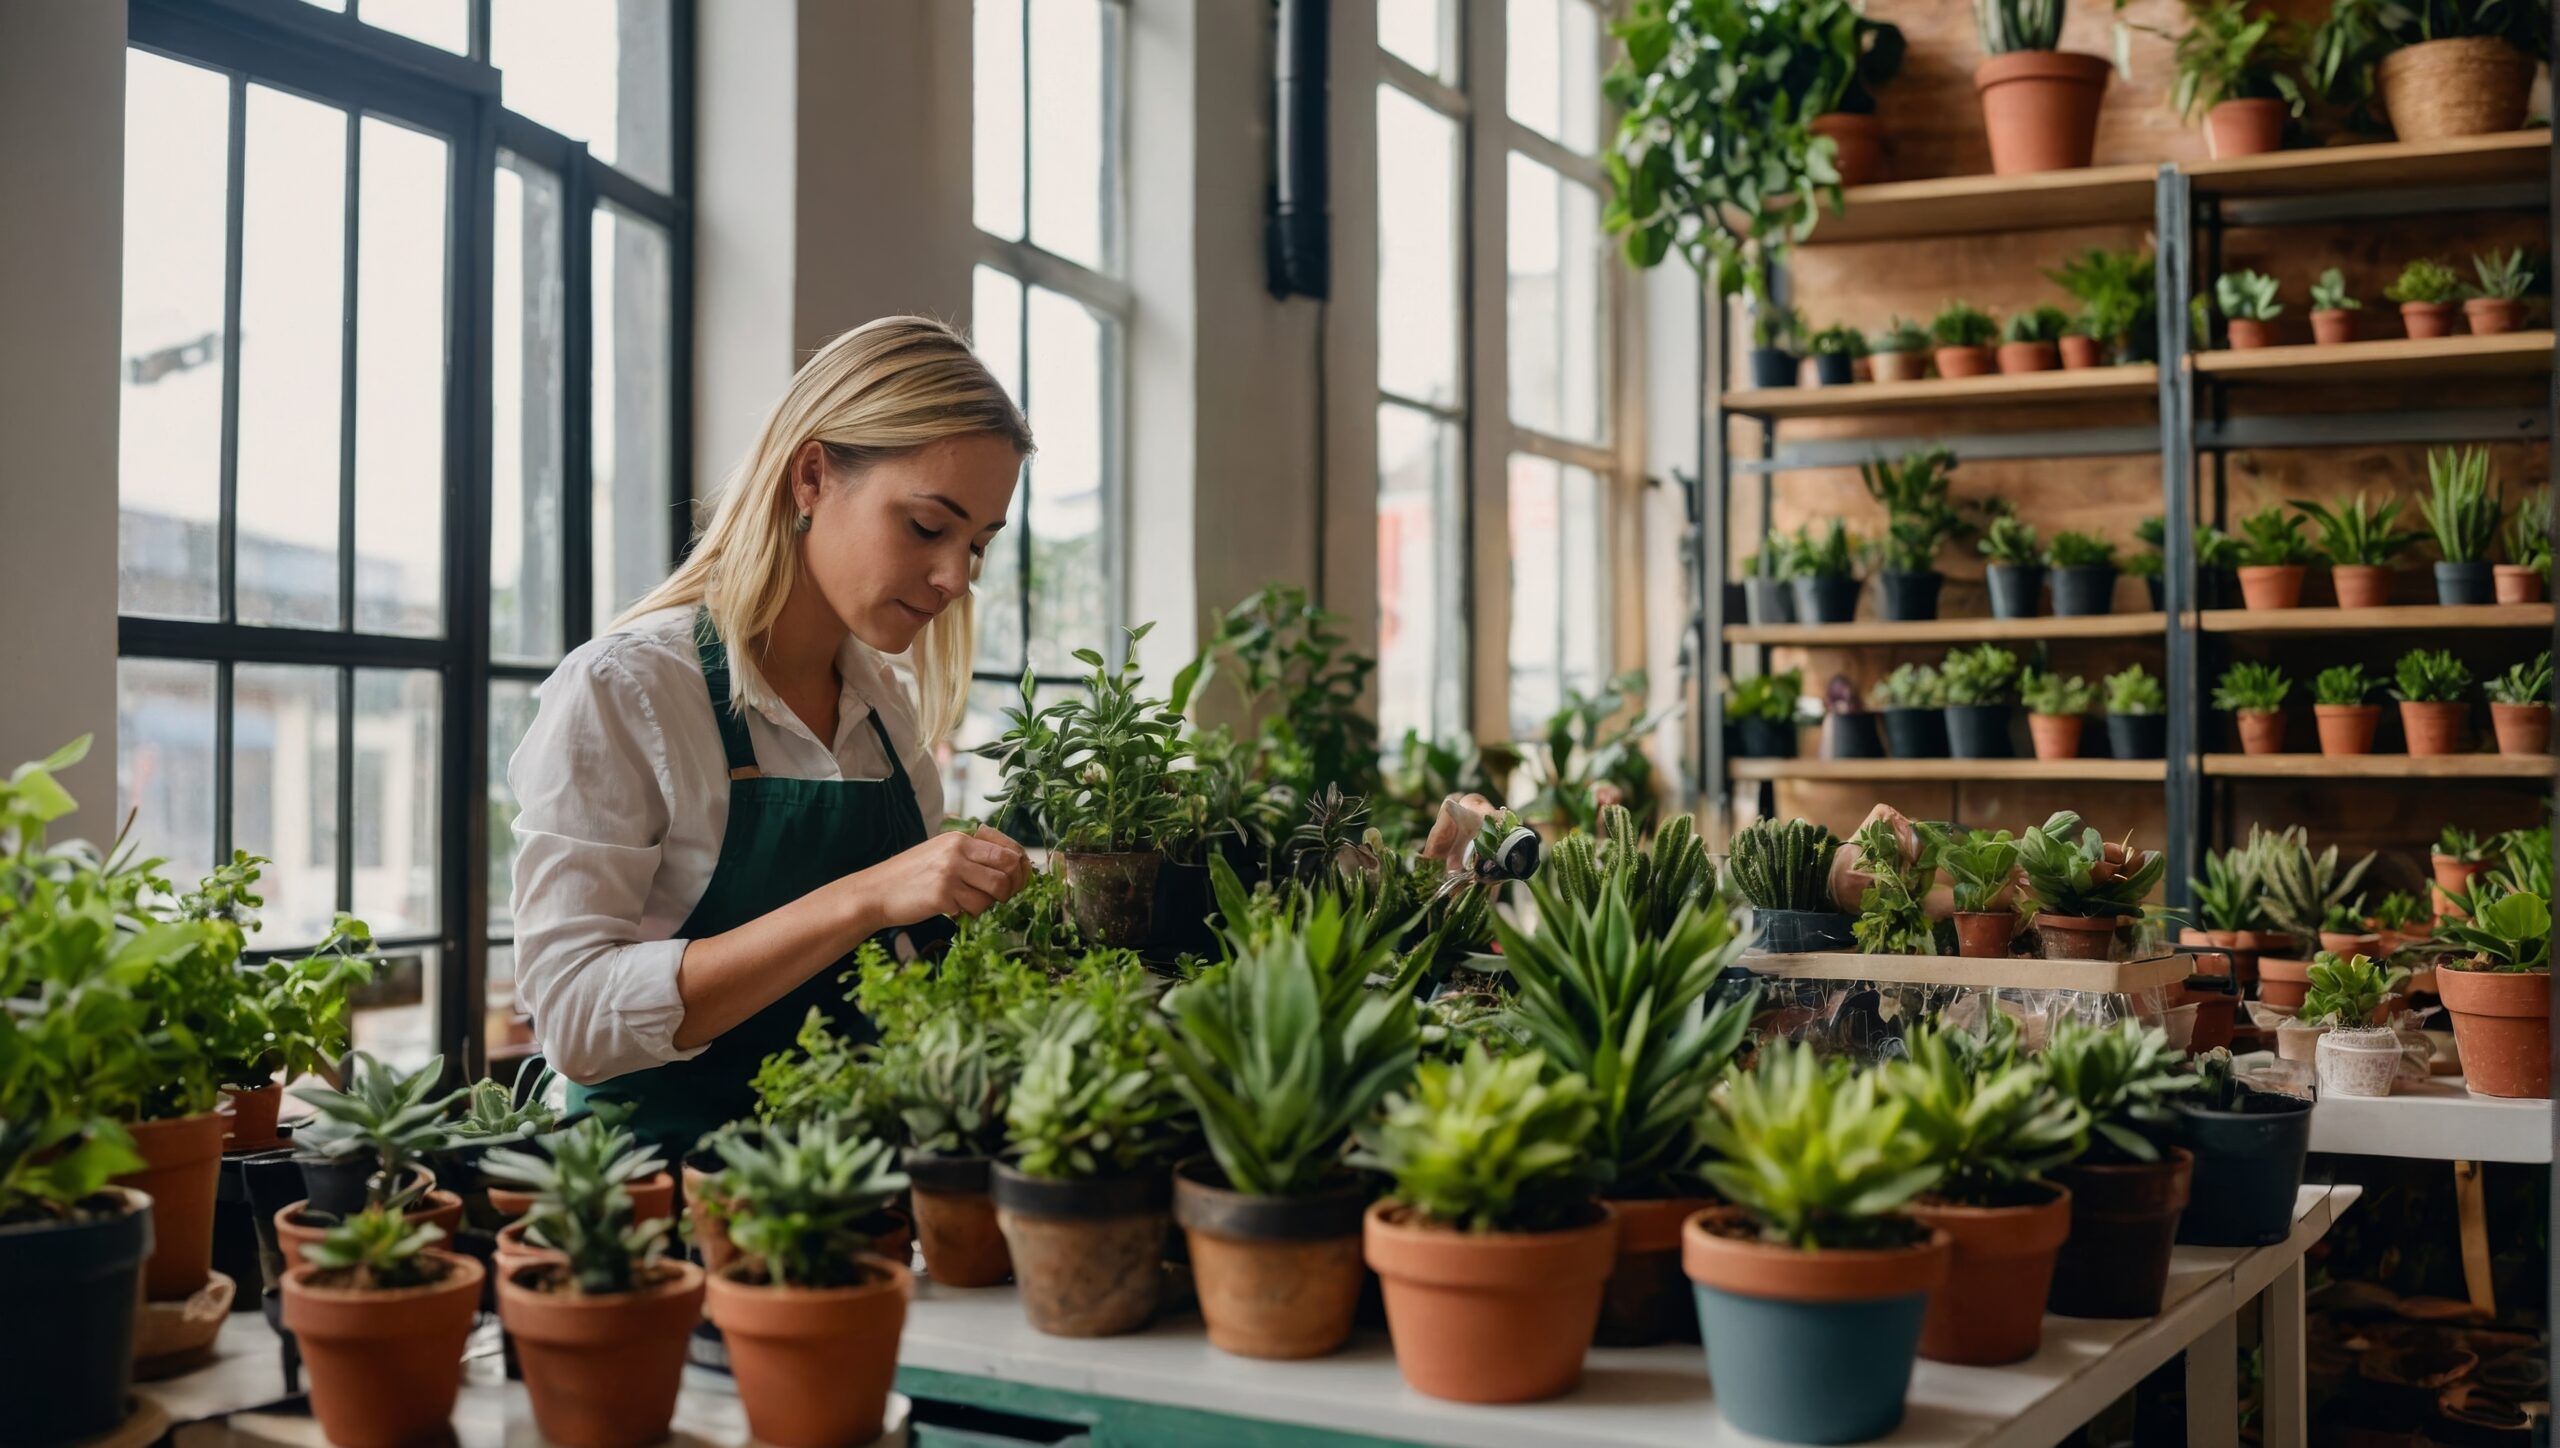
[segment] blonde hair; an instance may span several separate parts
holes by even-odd
[[[702,605],[731,649],[760,649],[798,578],[797,508],[790,485],[791,463],[808,441],[822,443],[832,470],[840,477],[943,439],[992,433],[1028,457],[1034,445],[1026,418],[959,334],[940,321],[913,316],[880,318],[832,338],[804,364],[766,418],[749,452],[709,502],[709,516],[686,559],[659,585],[625,611],[612,627],[661,609]],[[927,623],[910,649],[921,741],[931,744],[951,734],[965,713],[974,653],[974,608],[966,594]]]

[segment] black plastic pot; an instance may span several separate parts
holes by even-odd
[[[1208,864],[1183,864],[1168,860],[1160,867],[1156,883],[1147,949],[1151,951],[1205,953],[1214,952],[1217,936],[1207,921],[1214,909]]]
[[[1871,759],[1887,757],[1877,715],[1871,711],[1828,715],[1823,722],[1821,741],[1821,757],[1828,759]]]
[[[0,1364],[21,1389],[10,1394],[0,1443],[36,1445],[70,1443],[105,1435],[128,1415],[139,1276],[152,1241],[150,1200],[139,1192],[121,1191],[120,1208],[92,1220],[0,1226]]]
[[[2312,1102],[2286,1094],[2251,1091],[2243,1095],[2232,1112],[2178,1104],[2183,1143],[2195,1156],[2194,1178],[2189,1203],[2179,1222],[2177,1240],[2191,1245],[2260,1246],[2283,1241],[2290,1235],[2308,1142]]]
[[[1793,592],[1787,579],[1754,576],[1744,580],[1746,615],[1750,624],[1760,626],[1789,624],[1796,621]]]
[[[1818,385],[1827,387],[1852,384],[1855,379],[1855,359],[1846,354],[1817,353],[1814,358]]]
[[[1754,907],[1752,914],[1757,933],[1756,948],[1771,953],[1794,953],[1849,950],[1854,947],[1853,917],[1845,912],[1781,910]]]
[[[1740,758],[1795,758],[1799,751],[1799,732],[1793,720],[1772,720],[1760,718],[1746,718],[1737,721]]]
[[[2118,569],[2102,566],[2057,567],[2050,570],[2054,616],[2060,617],[2105,615],[2111,612],[2113,592]]]
[[[2167,716],[2163,714],[2110,714],[2105,716],[2111,756],[2123,760],[2165,758]]]
[[[1749,374],[1753,388],[1795,387],[1798,382],[1799,360],[1794,354],[1779,348],[1752,348],[1748,354]]]
[[[303,1198],[311,1210],[339,1217],[350,1216],[362,1210],[366,1203],[367,1185],[378,1164],[370,1154],[359,1153],[342,1160],[305,1155],[292,1158],[301,1171],[304,1188]]]
[[[2238,596],[2236,571],[2225,568],[2199,568],[2197,575],[2197,594],[2199,607],[2210,609],[2235,606]],[[2163,584],[2162,605],[2165,608],[2165,584]]]
[[[2040,565],[1992,564],[1987,566],[1985,576],[1993,618],[1998,619],[2029,618],[2037,615],[2046,570]]]
[[[1934,570],[1911,572],[1885,570],[1878,573],[1879,599],[1883,618],[1888,621],[1918,621],[1936,619],[1943,575]]]
[[[301,1196],[302,1176],[289,1148],[224,1156],[217,1184],[212,1267],[238,1284],[233,1307],[235,1313],[258,1310],[258,1288],[271,1279],[274,1254],[272,1213]],[[269,1184],[262,1194],[254,1183],[262,1176]],[[258,1209],[261,1199],[271,1203],[263,1213]]]
[[[2012,720],[2015,710],[2010,704],[1989,705],[1948,705],[1944,711],[1950,754],[1956,759],[1997,759],[2013,757]]]
[[[1171,1175],[1167,1169],[1093,1178],[1055,1179],[1028,1176],[999,1161],[992,1166],[989,1187],[998,1208],[1051,1219],[1100,1220],[1151,1212],[1170,1212],[1172,1196]]]
[[[2155,574],[2144,577],[2149,610],[2156,612],[2165,611],[2165,579]]]
[[[2487,562],[2440,563],[2433,564],[2439,604],[2448,606],[2492,604],[2495,600],[2493,565]]]
[[[1797,620],[1804,623],[1823,624],[1852,622],[1855,617],[1859,585],[1854,575],[1842,574],[1799,577],[1791,580]]]
[[[1949,741],[1945,710],[1938,707],[1890,707],[1883,711],[1884,729],[1891,756],[1904,759],[1943,758],[1948,757]]]

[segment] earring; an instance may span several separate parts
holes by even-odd
[[[805,534],[810,531],[812,524],[812,518],[810,514],[804,512],[798,515],[793,525],[793,531],[798,534]]]

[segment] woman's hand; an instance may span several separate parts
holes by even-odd
[[[938,916],[977,915],[1015,894],[1028,879],[1030,864],[1024,848],[990,826],[971,832],[946,832],[851,877],[883,926],[909,925]]]

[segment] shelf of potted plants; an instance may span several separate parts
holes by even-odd
[[[1776,979],[1867,981],[1930,986],[2064,990],[2102,994],[2126,994],[2169,987],[2184,979],[2192,969],[2188,956],[2173,952],[2126,961],[1971,957],[1952,955],[1871,954],[1852,951],[1812,951],[1747,955],[1742,963],[1754,973]]]
[[[2158,373],[2153,363],[2133,363],[2116,366],[1871,383],[1831,388],[1757,388],[1724,393],[1723,409],[1734,414],[1774,419],[1850,416],[1912,412],[2116,402],[2157,403]],[[2551,337],[2543,333],[2546,355]]]
[[[2420,141],[2402,141],[2321,147],[2181,162],[2178,170],[2190,180],[2196,195],[2234,200],[2396,190],[2440,190],[2448,187],[2547,183],[2550,160],[2550,132],[2539,128]]]
[[[2491,334],[2353,341],[2322,346],[2278,345],[2194,353],[2189,360],[2192,371],[2216,381],[2326,389],[2363,382],[2452,380],[2494,376],[2527,376],[2550,372],[2555,338],[2548,329]]]
[[[2554,771],[2551,757],[2483,754],[2416,756],[2401,754],[2332,755],[2296,752],[2267,754],[2208,753],[2202,756],[2202,772],[2208,776],[2269,778],[2274,777],[2361,779],[2467,779],[2532,781],[2549,784]]]
[[[1878,781],[1971,781],[2160,782],[2165,776],[2164,760],[2083,758],[2071,760],[1922,758],[1918,759],[1735,759],[1730,762],[1735,780]]]
[[[1865,645],[1921,645],[1984,640],[2007,641],[2158,637],[2166,628],[2166,615],[2160,611],[2086,616],[2040,616],[2006,619],[1986,617],[1941,618],[1900,622],[1870,619],[1841,624],[1728,624],[1723,632],[1727,643],[1814,647]],[[2543,605],[2541,623],[2547,628],[2551,622],[2549,605]]]
[[[2554,607],[2548,603],[2462,605],[2393,605],[2351,608],[2300,607],[2264,609],[2206,609],[2198,615],[2202,632],[2244,634],[2364,633],[2390,631],[2515,629],[2548,632],[2554,627]]]
[[[2136,163],[2015,175],[1967,175],[1881,183],[1843,189],[1840,211],[1824,213],[1804,245],[1821,246],[2119,224],[2143,224],[2153,219],[2158,166]]]

